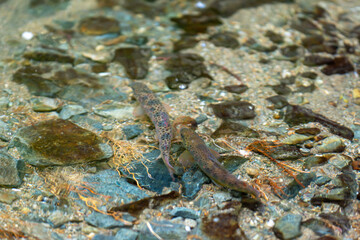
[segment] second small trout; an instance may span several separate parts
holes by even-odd
[[[204,142],[196,132],[189,128],[185,127],[181,127],[180,133],[183,143],[185,147],[190,153],[201,170],[216,183],[223,186],[236,191],[243,192],[250,194],[258,198],[260,197],[260,192],[253,187],[248,183],[244,181],[239,180],[232,174],[227,170],[222,165],[211,152]]]

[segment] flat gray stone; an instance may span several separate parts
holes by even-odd
[[[37,98],[33,98],[30,100],[32,107],[32,109],[37,112],[46,112],[53,111],[57,110],[60,106],[60,102],[58,99],[45,97],[35,97]]]
[[[82,107],[83,106],[77,105],[67,105],[63,107],[59,115],[61,119],[68,119],[72,117],[72,116],[79,115],[86,113],[87,113],[87,110]]]
[[[103,214],[98,212],[94,211],[89,216],[85,217],[85,221],[89,224],[96,227],[108,229],[119,227],[127,226],[124,221],[119,221],[115,220],[112,216]],[[135,220],[135,218],[128,214],[124,214],[123,217],[123,219],[130,222],[134,220]]]
[[[291,214],[287,214],[276,221],[275,225],[273,229],[275,235],[281,239],[285,240],[289,239],[293,239],[302,235],[301,234],[300,228],[302,217],[301,215]]]
[[[136,240],[139,234],[139,233],[130,229],[123,228],[121,229],[117,232],[115,236],[115,240]]]
[[[154,221],[147,224],[144,222],[138,225],[139,234],[138,239],[145,240],[159,240],[150,232],[148,224],[150,225],[153,231],[157,234],[163,239],[179,240],[183,240],[187,238],[187,232],[185,229],[185,225],[179,224],[175,224],[169,221]]]
[[[6,152],[2,150],[0,150],[0,186],[9,187],[18,187],[21,185],[24,174],[24,170],[25,166],[24,162],[22,160],[18,160],[13,157]]]
[[[107,118],[113,118],[119,120],[125,120],[132,119],[133,117],[133,112],[134,108],[131,106],[117,102],[112,102],[112,103],[100,105],[97,106],[93,109],[94,113],[100,116]]]
[[[199,212],[192,209],[187,208],[183,207],[177,207],[170,211],[170,215],[175,216],[173,217],[178,217],[194,219],[196,220],[197,219],[200,217],[200,213]]]

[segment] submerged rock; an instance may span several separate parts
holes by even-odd
[[[291,214],[287,214],[276,221],[275,225],[273,229],[274,232],[277,237],[284,240],[293,239],[302,235],[301,230],[300,231],[302,217],[301,215]]]
[[[239,9],[244,8],[248,8],[255,7],[259,6],[263,4],[279,2],[286,2],[290,0],[241,0],[243,1],[235,0],[216,0],[210,5],[209,9],[210,9],[214,11],[223,17],[228,17],[237,12]]]
[[[223,136],[232,135],[238,135],[244,137],[252,138],[256,138],[260,137],[259,133],[258,133],[254,130],[250,128],[238,123],[225,121],[226,122],[222,122],[221,124],[215,131],[211,136],[214,138],[223,137]]]
[[[67,105],[63,107],[59,114],[59,116],[60,118],[65,120],[71,118],[72,116],[79,115],[87,113],[87,110],[85,109],[80,105]]]
[[[306,55],[303,61],[303,64],[307,66],[319,66],[327,64],[331,64],[334,63],[334,57],[328,54],[309,54],[311,55]]]
[[[164,220],[162,221],[152,221],[147,223],[143,222],[139,224],[136,228],[139,232],[138,239],[147,240],[158,240],[159,238],[154,236],[151,232],[156,232],[156,233],[161,239],[165,239],[180,240],[186,239],[188,234],[185,228],[185,225],[181,224],[176,224],[169,221]],[[149,225],[151,226],[151,230],[149,229]]]
[[[330,181],[331,190],[327,186],[328,184],[323,186],[324,187],[314,195],[311,200],[311,204],[316,205],[314,206],[320,205],[323,203],[334,203],[344,207],[348,205],[352,200],[356,199],[357,193],[359,187],[357,182],[355,173],[351,170],[346,169],[342,169],[343,173],[339,175],[335,178]]]
[[[79,190],[81,190],[90,197],[94,198],[106,204],[106,206],[114,206],[121,204],[125,204],[142,199],[149,196],[142,190],[137,187],[137,186],[130,183],[124,178],[120,178],[119,174],[116,170],[112,169],[108,169],[95,173],[97,174],[91,174],[83,178],[83,180],[86,184],[88,188],[84,188],[80,187]],[[73,193],[74,198],[78,198],[77,193]],[[92,192],[89,191],[91,188]]]
[[[173,43],[173,51],[176,52],[186,49],[195,47],[199,41],[195,36],[189,35],[182,35],[180,39]]]
[[[349,72],[353,72],[355,69],[353,63],[345,56],[338,56],[340,57],[335,57],[333,62],[328,64],[328,65],[321,69],[321,72],[325,74],[326,75],[340,74],[344,74]]]
[[[16,71],[13,75],[13,81],[17,83],[26,85],[29,91],[32,95],[48,97],[55,97],[57,93],[61,90],[61,87],[52,81],[52,79],[42,77],[41,74],[43,74],[51,71],[50,67],[40,67],[26,66]]]
[[[255,110],[255,106],[248,102],[242,101],[230,101],[232,102],[227,102],[216,104],[210,104],[210,106],[213,110],[214,114],[218,117],[224,119],[238,119],[236,120],[250,119],[254,118],[256,115]]]
[[[57,99],[45,97],[36,97],[38,98],[33,98],[29,101],[31,101],[32,109],[37,112],[46,112],[53,111],[57,110],[60,106],[60,101]]]
[[[25,165],[23,161],[22,160],[18,160],[13,157],[6,152],[2,150],[0,152],[0,186],[7,187],[19,187],[22,183],[23,178],[25,173]]]
[[[113,118],[119,120],[125,120],[132,119],[133,117],[133,112],[134,108],[131,106],[122,103],[116,102],[112,102],[105,104],[101,104],[93,108],[95,114],[107,118]]]
[[[237,39],[238,35],[236,33],[232,32],[221,32],[223,33],[218,33],[214,34],[209,37],[209,41],[213,43],[214,45],[218,47],[222,47],[234,49],[239,47],[240,45]]]
[[[83,19],[79,22],[79,26],[78,26],[80,33],[87,35],[101,35],[111,33],[120,33],[120,27],[119,22],[115,19],[102,16],[97,16],[99,17],[91,17]]]
[[[131,222],[135,220],[137,219],[131,216],[132,215],[126,214],[127,213],[122,214],[122,219],[126,221],[115,220],[112,216],[100,213],[100,212],[93,211],[91,214],[85,217],[85,221],[89,224],[96,227],[101,228],[109,229],[114,228],[127,226],[131,226]],[[125,223],[130,222],[127,224]]]
[[[345,144],[342,139],[336,136],[332,136],[327,138],[326,138],[315,145],[314,149],[316,153],[325,153],[338,152],[342,152],[344,151],[346,147]]]
[[[125,228],[121,228],[116,234],[115,236],[115,240],[136,240],[138,236],[138,232],[134,231],[130,229]]]
[[[103,142],[101,138],[95,134],[76,125],[69,121],[60,119],[54,119],[56,120],[51,120],[40,122],[31,126],[21,128],[14,137],[12,143],[18,150],[27,163],[37,166],[66,165],[76,164],[104,160],[110,158],[113,153],[111,147]]]
[[[316,174],[313,172],[309,173],[301,173],[295,176],[298,181],[295,180],[295,179],[283,190],[285,194],[281,194],[282,197],[286,199],[290,199],[293,198],[298,195],[299,191],[300,191],[305,188],[312,182],[316,179]],[[299,182],[302,184],[301,186],[299,183]]]
[[[125,135],[127,140],[129,140],[135,138],[144,132],[143,131],[141,128],[141,125],[135,124],[137,125],[128,125],[123,127],[122,130],[122,131]]]
[[[266,98],[266,100],[267,100],[273,104],[270,108],[275,109],[279,109],[283,108],[289,104],[287,100],[284,96],[279,95],[275,95],[277,96],[274,96]]]
[[[221,20],[220,19],[214,12],[210,11],[206,11],[196,14],[190,14],[184,15],[181,17],[177,17],[171,18],[171,21],[175,22],[177,26],[183,29],[186,33],[191,34],[204,33],[206,32],[208,27],[212,26],[216,26],[222,24]]]
[[[192,209],[187,208],[183,207],[177,207],[172,210],[171,210],[169,214],[172,216],[177,217],[188,218],[196,220],[197,219],[200,217],[200,213],[199,212]]]
[[[33,60],[41,62],[52,62],[67,63],[74,64],[75,60],[74,58],[68,55],[67,54],[65,50],[54,48],[37,48],[32,51],[31,51],[24,53],[23,57],[30,60]]]
[[[118,62],[123,65],[125,69],[128,76],[132,79],[141,79],[145,78],[148,72],[149,65],[148,64],[151,54],[151,50],[147,48],[143,48],[123,47],[125,48],[120,48],[116,49],[113,61]]]
[[[194,166],[188,170],[184,173],[181,180],[183,184],[183,196],[188,199],[190,200],[194,199],[196,195],[201,189],[203,184],[211,182],[210,178],[207,177],[201,170]]]
[[[144,163],[140,162],[136,162],[129,164],[128,169],[131,169],[131,173],[135,174],[137,180],[140,185],[145,188],[158,193],[161,193],[164,187],[170,187],[172,179],[167,168],[161,158],[157,159],[160,155],[160,150],[155,150],[148,153],[143,154],[144,159],[148,159],[144,161]],[[119,169],[124,175],[130,179],[133,179],[133,175],[124,169]]]
[[[212,79],[208,72],[208,71],[204,63],[204,58],[196,54],[190,53],[176,53],[178,54],[170,55],[169,58],[165,64],[165,68],[170,71],[174,74],[182,74],[189,75],[187,76],[191,79],[187,80],[190,82],[195,79],[202,77],[204,77]]]
[[[311,122],[317,122],[328,128],[332,133],[348,139],[352,140],[354,136],[354,134],[352,130],[333,121],[329,119],[322,115],[318,114],[307,108],[296,105],[288,105],[286,109],[286,111],[284,121],[291,126],[294,126],[300,124]]]
[[[241,94],[247,91],[250,88],[246,85],[243,84],[239,85],[228,85],[224,87],[225,90],[229,92],[234,93]]]

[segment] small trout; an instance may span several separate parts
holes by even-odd
[[[246,182],[238,179],[232,174],[222,166],[222,165],[211,152],[204,142],[197,133],[189,128],[185,127],[180,128],[180,132],[184,146],[191,154],[201,170],[216,183],[223,186],[236,191],[248,193],[255,196],[256,198],[260,198],[260,192],[254,188]]]
[[[135,97],[147,115],[148,115],[155,127],[157,136],[159,141],[159,148],[161,152],[162,159],[167,167],[172,178],[174,173],[174,168],[169,164],[170,156],[170,151],[172,135],[172,129],[169,116],[165,108],[160,101],[156,96],[145,84],[138,82],[134,82],[130,85],[133,91]]]

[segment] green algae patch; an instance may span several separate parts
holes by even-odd
[[[109,158],[114,154],[111,147],[103,142],[102,138],[91,132],[76,125],[69,121],[60,119],[56,119],[42,122],[26,127],[20,129],[14,138],[13,143],[18,150],[24,160],[28,163],[35,166],[69,165],[76,164],[85,163],[102,160]]]

